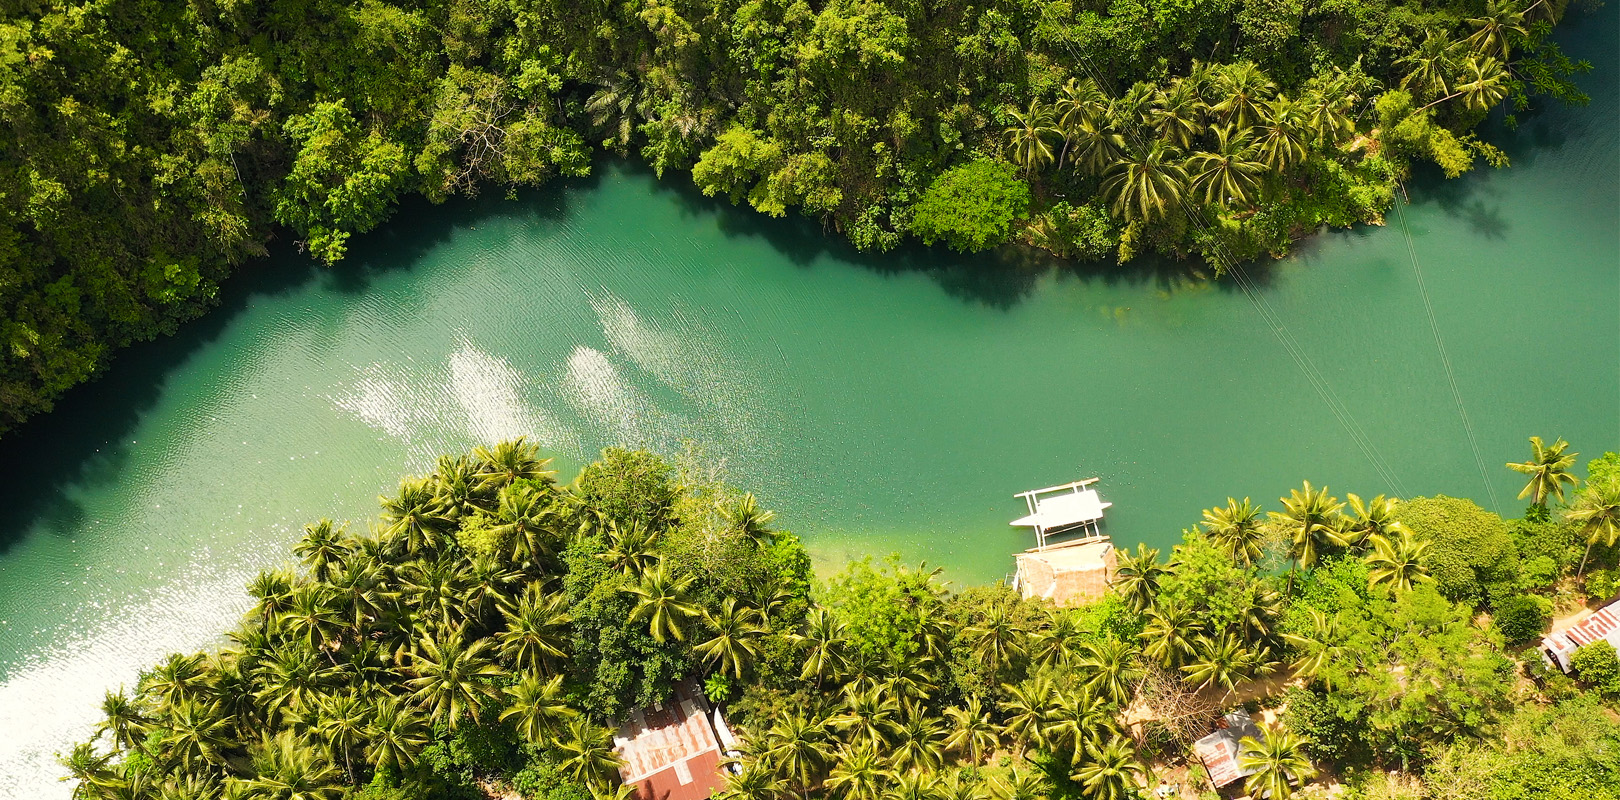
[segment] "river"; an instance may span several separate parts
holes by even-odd
[[[1525,457],[1527,435],[1563,436],[1587,456],[1620,447],[1620,146],[1614,4],[1563,32],[1568,51],[1597,65],[1582,81],[1594,104],[1528,115],[1517,130],[1492,129],[1515,165],[1449,182],[1419,174],[1402,222],[1316,236],[1283,261],[1246,267],[1253,291],[1201,279],[1188,265],[1148,260],[1124,266],[1062,265],[1019,250],[968,258],[918,247],[879,257],[856,254],[806,220],[767,220],[622,163],[509,200],[408,206],[337,269],[317,268],[290,251],[249,266],[225,288],[222,307],[168,339],[128,349],[108,373],[0,444],[0,798],[66,797],[52,754],[89,733],[100,696],[172,650],[206,647],[247,607],[241,587],[258,568],[286,561],[302,524],[325,515],[363,525],[401,474],[427,470],[436,454],[521,434],[545,444],[565,479],[602,447],[623,442],[674,452],[691,440],[805,538],[823,573],[853,556],[893,554],[942,566],[957,585],[1001,579],[1030,537],[1005,525],[1022,510],[1015,491],[1096,475],[1112,503],[1107,528],[1119,544],[1167,546],[1208,506],[1248,494],[1269,507],[1303,479],[1359,494],[1461,495],[1516,516],[1518,479],[1501,464]]]

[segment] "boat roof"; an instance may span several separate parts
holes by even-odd
[[[1047,497],[1035,497],[1036,512],[1012,521],[1012,526],[1037,526],[1047,530],[1100,520],[1111,503],[1102,501],[1096,491],[1088,488]]]

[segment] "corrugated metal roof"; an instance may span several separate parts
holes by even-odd
[[[1561,632],[1543,638],[1542,649],[1546,656],[1565,672],[1569,671],[1569,658],[1577,648],[1602,640],[1620,649],[1620,600],[1600,609],[1579,623]]]
[[[1241,751],[1241,740],[1246,737],[1252,737],[1258,740],[1263,738],[1263,734],[1246,712],[1240,710],[1227,715],[1222,720],[1225,726],[1195,742],[1194,747],[1216,787],[1222,787],[1254,773],[1254,769],[1244,770],[1239,767],[1239,758]]]

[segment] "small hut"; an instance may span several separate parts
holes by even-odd
[[[689,678],[677,682],[670,698],[635,711],[620,727],[614,739],[615,750],[625,762],[620,771],[623,785],[632,787],[635,800],[703,800],[724,788],[722,765],[726,750],[735,750],[736,743],[718,709],[711,709],[698,684]]]
[[[1220,788],[1253,774],[1255,769],[1241,769],[1239,762],[1242,739],[1250,737],[1263,741],[1264,735],[1246,711],[1239,710],[1222,717],[1217,730],[1195,742],[1194,748],[1215,786]]]
[[[1115,571],[1117,560],[1112,542],[1105,538],[1090,538],[1026,551],[1015,555],[1016,569],[1013,586],[1026,598],[1048,600],[1061,607],[1072,607],[1096,601],[1104,596]]]

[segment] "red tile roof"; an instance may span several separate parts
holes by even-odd
[[[679,682],[672,697],[661,703],[638,710],[621,726],[615,740],[616,750],[626,763],[620,770],[623,783],[634,787],[637,800],[703,800],[724,785],[721,765],[721,747],[709,717],[709,707],[695,683],[688,680]]]

